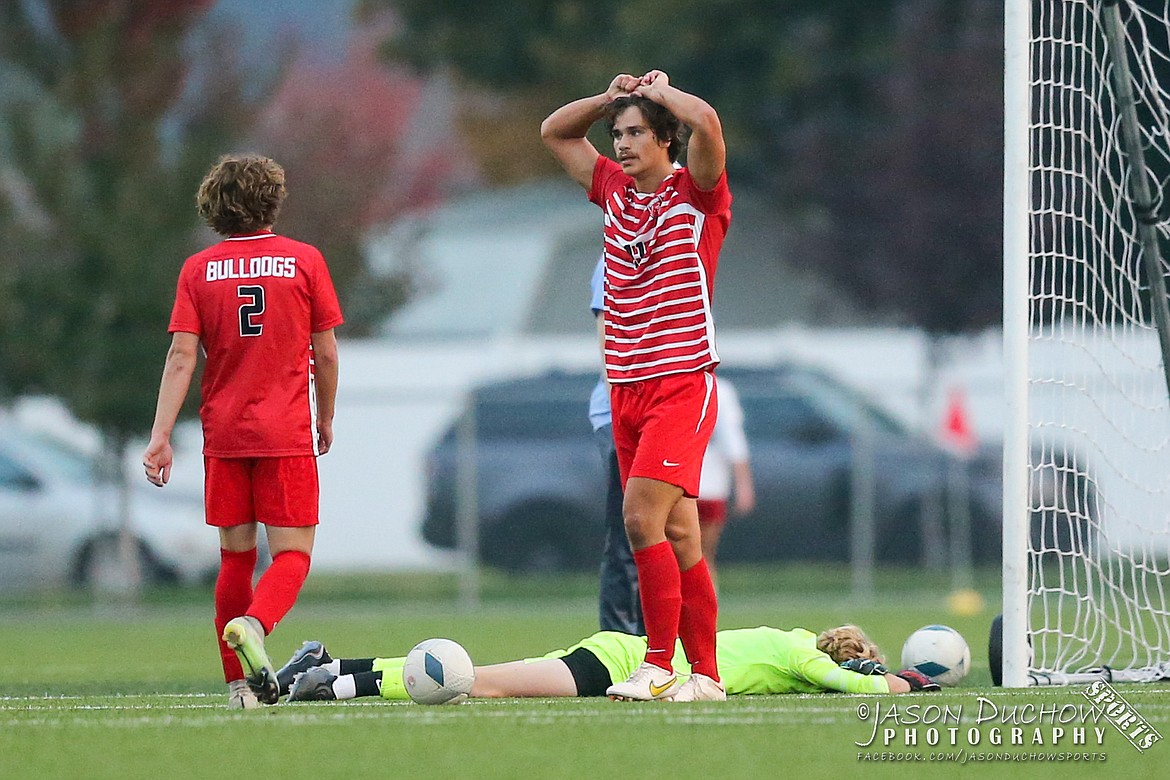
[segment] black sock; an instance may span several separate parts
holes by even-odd
[[[367,671],[363,672],[352,673],[355,685],[355,697],[379,696],[381,692],[382,671],[375,672]]]
[[[339,674],[354,674],[372,671],[374,658],[363,658],[359,659],[339,659]]]

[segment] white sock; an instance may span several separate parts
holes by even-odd
[[[337,676],[341,675],[340,666],[341,666],[340,659],[335,659],[326,664],[322,665],[322,668],[326,669],[330,674]]]
[[[332,689],[337,700],[346,700],[356,698],[356,684],[353,674],[339,675],[332,683]]]

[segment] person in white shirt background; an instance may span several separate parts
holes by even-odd
[[[734,516],[743,516],[755,508],[756,500],[750,464],[749,446],[744,428],[744,413],[736,390],[729,379],[719,376],[719,408],[715,426],[703,460],[699,491],[697,500],[703,556],[711,572],[712,580],[716,578],[716,552],[724,525],[728,518],[729,498]]]

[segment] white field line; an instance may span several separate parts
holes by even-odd
[[[532,725],[547,725],[562,721],[603,718],[625,721],[651,718],[669,724],[742,725],[779,724],[789,720],[807,721],[811,715],[829,722],[853,718],[851,707],[798,707],[776,699],[731,707],[715,704],[678,706],[669,704],[623,704],[583,706],[562,699],[517,700],[472,703],[453,707],[422,707],[410,704],[375,701],[328,704],[280,705],[270,710],[265,723],[292,727],[333,722],[384,720],[415,724],[441,723],[470,717],[505,718]],[[214,727],[263,714],[226,711],[218,694],[120,696],[116,703],[85,703],[99,697],[0,697],[0,728],[137,728],[148,726]],[[160,697],[173,700],[159,704]],[[65,701],[77,702],[62,707]]]
[[[556,699],[518,699],[479,701],[453,707],[423,707],[404,702],[387,702],[379,700],[283,705],[267,709],[267,714],[228,711],[223,705],[223,694],[194,693],[104,696],[0,696],[0,728],[117,728],[155,726],[215,727],[245,718],[266,717],[265,723],[295,727],[333,722],[384,720],[413,724],[441,723],[470,717],[511,719],[531,725],[545,725],[570,720],[605,718],[620,721],[658,720],[667,724],[745,725],[780,724],[790,721],[833,724],[858,722],[852,699],[872,701],[879,697],[808,695],[760,698],[750,701],[738,700],[729,705],[614,704]],[[945,703],[952,706],[974,707],[977,695],[983,695],[1003,707],[1003,699],[1037,704],[1052,697],[1053,691],[997,691],[963,695],[961,703],[949,695]],[[1170,712],[1164,689],[1126,689],[1125,693],[1144,715]],[[881,698],[887,705],[927,704],[930,695]],[[1060,693],[1073,694],[1080,692],[1068,688]]]
[[[220,727],[253,716],[245,713],[231,713],[223,710],[214,715],[159,712],[155,714],[105,719],[96,719],[70,715],[60,718],[33,717],[29,718],[0,718],[0,729],[24,728],[57,730],[83,728],[115,729],[153,727],[186,727],[195,728]],[[391,721],[403,725],[427,725],[453,721],[458,714],[412,708],[409,712],[376,711],[346,707],[344,711],[328,713],[304,712],[264,720],[265,725],[298,728],[308,725],[365,721]],[[660,717],[662,723],[672,725],[743,726],[750,725],[780,725],[787,721],[808,722],[808,718],[797,718],[798,713],[697,712],[665,714]],[[503,718],[528,725],[552,725],[558,723],[600,717],[620,722],[625,716],[599,710],[575,711],[522,712],[498,710],[488,710],[475,714],[480,718]]]
[[[855,700],[872,701],[877,699],[894,704],[934,702],[938,694],[909,694],[893,698],[864,694],[794,694],[764,697],[747,697],[752,703],[746,705],[744,698],[733,698],[735,708],[740,711],[749,710],[777,711],[791,708],[802,712],[831,712],[852,707],[795,705],[799,702],[820,701],[825,703]],[[6,710],[5,703],[48,704],[71,701],[116,700],[133,701],[139,699],[211,700],[217,707],[224,697],[223,693],[191,693],[105,694],[74,695],[58,694],[34,696],[0,696],[0,711]],[[983,696],[997,702],[1005,698],[1020,698],[1032,701],[1065,696],[1079,703],[1080,689],[1075,687],[1059,688],[1042,688],[982,690],[968,692],[961,689],[944,691],[945,704],[975,703],[977,696]],[[567,706],[574,700],[549,698],[477,700],[465,706],[487,707],[530,706],[533,702],[552,703]],[[1159,686],[1122,688],[1124,695],[1128,698],[1154,697],[1159,701],[1149,703],[1155,707],[1166,698],[1166,688]],[[328,706],[409,706],[407,702],[388,702],[373,699],[361,702],[351,701]],[[638,708],[638,704],[630,704],[629,708]]]

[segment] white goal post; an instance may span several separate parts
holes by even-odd
[[[1170,209],[1170,0],[1006,0],[1005,13],[1004,341],[1006,374],[1003,587],[1003,685],[1079,683],[1102,677],[1123,681],[1150,681],[1170,677],[1170,322],[1166,286]]]

